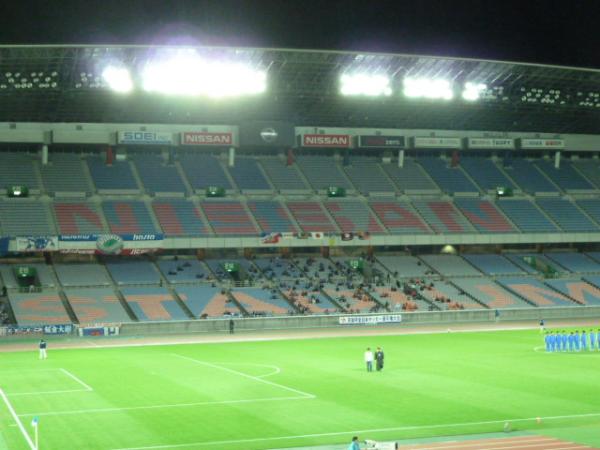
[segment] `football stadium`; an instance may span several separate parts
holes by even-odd
[[[0,450],[346,449],[356,435],[360,449],[600,449],[600,157],[600,71],[573,67],[399,54],[257,48],[151,46],[0,46]]]

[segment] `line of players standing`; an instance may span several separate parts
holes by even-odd
[[[547,352],[571,352],[586,351],[588,350],[593,351],[597,349],[600,350],[600,329],[595,332],[591,329],[588,334],[584,329],[581,333],[578,330],[569,332],[565,331],[552,331],[546,332],[544,339]]]

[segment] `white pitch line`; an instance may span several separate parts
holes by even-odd
[[[0,387],[0,395],[10,412],[31,450],[35,450],[35,446],[31,438],[25,429],[25,428],[3,390]]]
[[[245,366],[265,367],[269,368],[274,369],[273,371],[263,375],[254,375],[258,378],[263,378],[281,373],[281,369],[277,366],[264,364],[252,363],[218,363],[221,365]]]
[[[394,432],[427,429],[448,428],[465,427],[479,425],[485,425],[502,424],[508,422],[516,422],[537,421],[538,418],[526,418],[495,420],[475,422],[469,422],[446,424],[422,425],[373,429],[353,430],[338,432],[319,433],[300,435],[282,436],[262,438],[243,439],[214,441],[204,441],[181,444],[162,445],[135,447],[128,447],[113,449],[111,450],[146,450],[161,449],[190,448],[216,445],[233,444],[244,444],[256,442],[277,441],[294,439],[337,436],[348,436],[372,433],[387,432]],[[542,420],[556,420],[573,418],[596,417],[600,416],[600,413],[589,413],[587,414],[581,414],[541,417]]]
[[[91,387],[76,376],[67,370],[66,369],[60,368],[60,372],[61,371],[66,375],[81,385],[88,391],[93,391],[93,388]]]
[[[178,354],[172,352],[172,355],[177,357],[191,361],[197,364],[203,365],[225,371],[244,377],[266,384],[290,391],[309,398],[316,398],[316,396],[293,388],[269,381],[264,379],[231,369],[214,364],[198,360],[193,358]]]
[[[59,394],[79,392],[89,392],[89,390],[87,389],[76,389],[72,390],[59,390],[51,391],[23,392],[7,393],[6,395],[10,397],[18,396],[37,395]]]
[[[51,416],[76,415],[94,413],[105,413],[127,411],[172,408],[184,407],[203,406],[229,404],[252,403],[260,402],[277,401],[304,400],[309,399],[309,397],[303,396],[295,396],[293,397],[278,397],[262,398],[238,400],[211,401],[187,403],[168,404],[127,407],[101,408],[60,411],[56,411],[37,413],[31,413],[19,414],[19,417]]]

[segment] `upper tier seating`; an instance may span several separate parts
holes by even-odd
[[[585,176],[585,178],[591,182],[596,189],[600,188],[600,164],[599,160],[590,158],[584,158],[586,159],[575,160],[571,163],[573,168],[574,168],[578,171]]]
[[[210,155],[199,154],[195,153],[179,153],[179,160],[185,175],[193,189],[198,191],[202,191],[211,186],[224,188],[228,190],[234,189],[223,167],[218,160],[218,159]]]
[[[108,262],[106,266],[116,284],[119,285],[152,284],[159,284],[160,280],[160,276],[156,268],[152,263],[145,261],[139,261],[117,260],[119,261]]]
[[[310,278],[312,279],[317,278],[324,281],[330,276],[334,276],[338,275],[338,271],[334,264],[329,259],[321,257],[314,257],[308,258],[304,257],[294,258],[294,264]]]
[[[239,316],[241,312],[235,303],[229,300],[228,295],[221,293],[221,288],[206,286],[187,286],[183,287],[177,287],[176,292],[193,314],[195,318],[199,318],[205,315],[205,317],[220,317],[227,315]]]
[[[438,157],[429,157],[421,157],[417,160],[430,176],[431,176],[444,192],[453,193],[473,192],[478,193],[479,191],[478,187],[473,184],[459,167],[450,167],[449,162]]]
[[[326,283],[323,290],[330,298],[332,298],[345,309],[349,309],[354,311],[357,310],[363,313],[370,312],[373,308],[377,306],[377,303],[363,294],[359,297],[356,297],[356,291],[352,289],[349,289],[344,286],[338,286],[334,284]]]
[[[296,220],[303,232],[338,232],[336,225],[332,223],[330,219],[324,210],[320,202],[312,201],[288,201],[286,205]]]
[[[487,278],[463,278],[452,281],[457,287],[485,304],[491,309],[506,308],[514,308],[531,307],[531,305]]]
[[[538,206],[542,208],[564,231],[571,232],[596,232],[600,231],[597,225],[595,224],[579,210],[575,204],[568,200],[557,198],[539,198],[536,202]]]
[[[577,273],[591,273],[600,272],[600,264],[583,253],[569,252],[559,253],[546,253],[545,256],[556,262],[569,271]]]
[[[0,228],[4,236],[41,236],[56,235],[56,231],[48,204],[44,202],[37,201],[32,198],[27,199],[21,198],[10,198],[0,201]]]
[[[189,319],[187,315],[181,308],[170,292],[167,289],[159,287],[132,287],[120,289],[129,306],[139,321],[157,321],[184,320]]]
[[[571,279],[556,279],[546,280],[546,284],[568,297],[572,298],[576,302],[585,305],[592,305],[596,306],[600,305],[600,289],[596,286],[577,278]]]
[[[577,304],[565,296],[534,278],[528,277],[513,277],[509,278],[498,278],[497,282],[523,298],[536,305],[541,307],[566,306],[573,306]]]
[[[106,232],[105,228],[103,225],[99,208],[96,204],[88,202],[54,202],[53,206],[59,233],[63,235],[76,234],[101,234]]]
[[[281,280],[289,280],[301,278],[304,278],[304,274],[289,260],[278,256],[267,258],[266,257],[260,258],[253,259],[254,264],[259,268],[268,279]]]
[[[323,203],[336,222],[342,232],[352,232],[367,231],[374,234],[381,234],[386,232],[379,224],[367,205],[359,200],[347,199],[342,200],[330,200]]]
[[[252,158],[236,157],[234,167],[228,167],[227,169],[231,175],[235,182],[242,192],[249,191],[272,191],[273,189],[265,177],[256,159]]]
[[[336,312],[338,308],[327,296],[318,291],[311,291],[298,289],[294,290],[290,289],[285,292],[285,295],[290,301],[300,305],[308,310],[308,312],[315,314],[326,314]]]
[[[23,326],[51,324],[68,324],[72,322],[66,311],[59,295],[55,290],[44,290],[43,292],[31,293],[25,293],[9,292],[8,297],[18,325]]]
[[[428,175],[421,166],[417,164],[411,159],[405,159],[402,169],[396,164],[382,164],[383,169],[402,192],[409,193],[439,193],[440,189]]]
[[[590,199],[586,199],[578,200],[576,203],[586,214],[598,223],[600,223],[600,199],[594,198]]]
[[[220,235],[238,236],[259,234],[251,218],[243,204],[238,201],[206,199],[201,203],[201,207],[215,234]]]
[[[497,187],[502,187],[516,189],[514,184],[501,170],[492,160],[486,157],[462,157],[460,163],[461,166],[468,174],[479,186],[484,191],[495,191]]]
[[[462,256],[474,266],[486,275],[494,276],[511,275],[523,275],[527,272],[524,271],[502,255],[492,254],[467,254]]]
[[[120,323],[125,322],[132,322],[119,300],[114,291],[110,288],[94,288],[88,289],[78,288],[67,288],[64,292],[80,324]]]
[[[383,200],[372,201],[368,204],[389,232],[393,234],[416,234],[431,233],[431,231],[410,203],[406,202],[387,201]]]
[[[555,232],[559,231],[556,225],[549,220],[531,201],[522,199],[501,199],[495,203],[502,211],[522,232],[529,233]]]
[[[58,278],[61,284],[66,287],[89,286],[107,286],[112,285],[105,268],[98,264],[89,264],[77,263],[75,264],[55,264],[54,267]]]
[[[27,186],[31,192],[40,190],[40,185],[36,172],[34,162],[36,155],[24,152],[15,153],[11,152],[0,152],[0,189],[3,190],[10,186]]]
[[[505,172],[512,178],[523,191],[532,194],[538,192],[558,192],[557,187],[550,182],[536,167],[533,163],[523,158],[513,158],[510,166],[504,168]]]
[[[297,165],[294,164],[289,167],[285,162],[278,158],[260,158],[260,163],[270,179],[271,182],[277,190],[284,192],[307,191],[310,189],[300,175]]]
[[[226,259],[212,259],[206,260],[206,263],[215,276],[222,280],[232,280],[232,273],[226,272],[224,267],[225,263],[237,263],[242,271],[249,277],[257,278],[261,276],[258,270],[248,259],[242,258],[230,258]]]
[[[442,234],[453,233],[466,233],[475,231],[471,224],[457,209],[452,202],[445,201],[417,200],[412,203],[432,230],[436,233]]]
[[[482,276],[481,272],[480,272],[459,256],[455,255],[425,255],[420,258],[436,271],[445,276]]]
[[[396,190],[395,187],[382,170],[377,163],[375,158],[364,158],[354,157],[350,159],[351,165],[343,167],[343,169],[354,185],[364,196],[374,192],[392,192]]]
[[[262,231],[266,233],[279,232],[296,232],[298,231],[294,225],[289,214],[282,204],[278,201],[272,200],[257,200],[247,202],[248,207]]]
[[[280,315],[289,314],[293,307],[277,292],[255,288],[237,288],[230,291],[233,296],[249,314],[268,315]]]
[[[349,190],[354,188],[346,178],[332,157],[312,156],[302,156],[297,158],[298,165],[307,179],[315,190],[324,190],[331,186],[342,187]]]
[[[562,159],[559,170],[554,167],[554,162],[547,160],[538,160],[535,164],[559,187],[566,192],[588,192],[596,190],[585,178],[581,176],[579,172],[572,167],[570,161]]]
[[[40,165],[40,170],[44,186],[47,193],[52,194],[71,192],[79,192],[88,195],[92,192],[90,181],[84,169],[84,164],[79,155],[68,153],[63,154],[59,153],[50,153],[49,162],[47,165]]]
[[[456,198],[454,204],[479,232],[484,233],[501,233],[518,232],[502,213],[498,210],[494,204],[487,200],[483,200],[475,198]]]
[[[175,165],[167,165],[162,157],[154,155],[140,155],[135,155],[134,162],[141,180],[145,189],[149,194],[162,193],[185,193],[187,190],[183,182]]]
[[[135,179],[129,162],[125,161],[114,161],[111,165],[107,165],[103,159],[99,157],[90,157],[86,159],[92,179],[99,193],[136,193],[140,191]]]
[[[155,215],[164,233],[170,236],[206,236],[212,234],[206,223],[200,210],[193,202],[182,199],[171,199],[167,200],[153,200],[152,207]]]
[[[194,259],[180,259],[176,260],[168,259],[162,259],[157,262],[158,267],[165,278],[172,284],[201,282],[209,280],[211,273],[207,266],[203,263]]]
[[[151,216],[144,202],[140,201],[106,201],[102,203],[102,208],[110,228],[111,232],[118,234],[152,234],[157,232]]]
[[[413,256],[403,255],[394,256],[383,255],[377,256],[377,260],[394,275],[398,278],[417,278],[425,276],[430,269],[427,265],[417,258]]]
[[[427,288],[419,292],[431,301],[438,307],[445,310],[447,309],[451,309],[453,303],[458,303],[465,309],[483,309],[484,306],[466,295],[463,291],[452,284],[439,280],[434,282],[434,286],[431,288]],[[450,302],[442,302],[435,300],[438,298],[444,298],[444,297],[450,300]],[[477,278],[477,280],[481,280],[481,278]]]
[[[2,276],[5,286],[10,289],[18,287],[18,284],[14,274],[14,268],[21,266],[33,267],[37,273],[37,279],[42,287],[55,287],[58,283],[50,267],[43,263],[23,263],[25,264],[0,265],[0,273]]]

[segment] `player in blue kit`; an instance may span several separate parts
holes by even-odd
[[[581,348],[583,351],[587,351],[587,346],[588,344],[587,339],[587,335],[585,331],[586,330],[583,330],[580,337],[581,343]]]
[[[571,332],[568,337],[568,344],[569,352],[570,352],[574,351],[575,343],[575,337],[573,332]]]
[[[590,349],[592,352],[595,348],[596,342],[596,335],[593,329],[590,329],[589,335],[590,343]]]
[[[546,352],[550,352],[550,335],[549,333],[545,333],[544,338]]]
[[[555,352],[556,351],[557,343],[557,337],[555,333],[551,331],[550,336],[550,350],[551,352]]]
[[[580,337],[579,332],[580,331],[576,330],[574,336],[574,341],[575,349],[576,351],[580,351]]]
[[[567,347],[568,335],[566,331],[564,330],[563,329],[561,336],[562,347],[562,351],[567,351]]]

